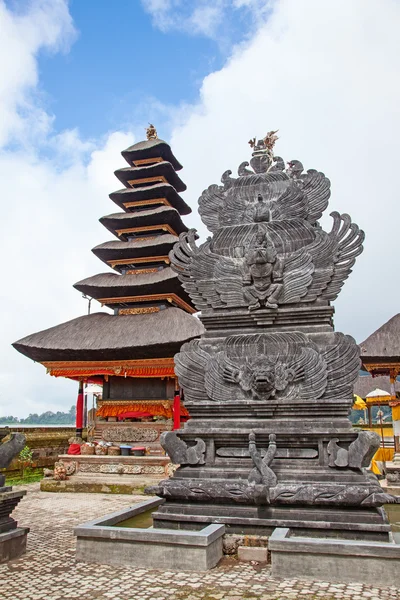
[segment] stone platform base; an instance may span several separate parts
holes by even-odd
[[[77,455],[59,455],[59,462],[64,464],[68,479],[64,481],[58,481],[51,479],[45,479],[41,481],[41,490],[51,492],[115,493],[122,494],[143,493],[145,487],[156,485],[163,479],[171,474],[175,468],[171,463],[168,456],[119,456]]]
[[[131,494],[143,494],[145,488],[152,485],[156,485],[160,479],[155,477],[142,477],[138,476],[132,477],[124,476],[83,476],[77,475],[71,477],[65,481],[58,481],[46,478],[40,481],[40,491],[53,492],[90,493]]]
[[[272,577],[285,579],[302,578],[306,577],[327,582],[350,583],[358,582],[383,587],[400,586],[400,545],[393,543],[363,542],[354,540],[296,537],[291,537],[292,530],[285,528],[276,528],[269,540],[269,549],[271,553],[272,571]]]
[[[0,564],[19,557],[26,552],[27,536],[29,532],[29,528],[16,528],[0,534]]]

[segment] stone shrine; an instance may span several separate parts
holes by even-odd
[[[379,436],[372,432],[353,430],[348,416],[353,400],[353,387],[361,365],[358,347],[352,337],[333,330],[333,303],[363,248],[364,234],[348,215],[332,212],[333,225],[327,233],[318,222],[329,204],[330,180],[316,169],[305,170],[300,160],[291,160],[285,170],[284,160],[273,153],[277,132],[270,132],[263,140],[251,139],[252,159],[239,165],[237,178],[228,170],[222,176],[222,185],[210,185],[199,198],[199,213],[213,236],[197,247],[195,230],[183,231],[170,254],[171,265],[198,310],[206,330],[201,338],[185,343],[175,358],[175,367],[191,418],[180,431],[163,432],[161,442],[173,462],[181,465],[172,477],[150,490],[167,500],[154,515],[154,527],[202,528],[207,523],[224,523],[230,532],[268,534],[276,527],[290,528],[297,535],[346,537],[388,542],[390,527],[382,505],[398,499],[383,492],[375,476],[366,470],[379,444]]]

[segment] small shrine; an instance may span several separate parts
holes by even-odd
[[[388,484],[400,491],[400,399],[396,393],[398,384],[397,379],[400,374],[400,345],[399,341],[400,331],[400,314],[397,314],[379,328],[360,344],[362,365],[364,370],[368,371],[374,378],[380,378],[384,376],[388,379],[389,385],[386,398],[379,398],[375,403],[388,405],[391,407],[394,439],[394,450],[386,449],[386,453],[391,455],[385,465],[386,477]]]
[[[182,167],[173,154],[169,145],[158,137],[152,124],[147,130],[147,139],[121,152],[129,167],[119,169],[114,173],[124,187],[110,194],[110,198],[119,207],[120,211],[103,217],[99,220],[115,238],[93,248],[93,252],[108,267],[107,271],[78,282],[73,286],[88,299],[94,299],[114,312],[94,312],[21,339],[12,345],[32,360],[42,363],[51,376],[73,378],[79,382],[76,424],[76,436],[81,437],[83,426],[83,383],[96,383],[102,386],[102,398],[98,401],[93,436],[103,449],[97,448],[98,453],[108,452],[108,456],[84,456],[83,451],[93,453],[82,446],[80,456],[61,456],[68,473],[104,474],[109,473],[166,475],[169,460],[160,446],[160,433],[178,427],[188,414],[180,399],[173,358],[183,343],[199,336],[205,329],[194,314],[196,309],[189,295],[183,288],[176,273],[171,269],[169,254],[180,235],[188,231],[180,216],[192,211],[179,194],[187,188],[177,173]],[[130,448],[144,457],[132,457]],[[106,449],[112,443],[113,449]]]

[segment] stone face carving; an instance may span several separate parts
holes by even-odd
[[[157,430],[149,429],[141,429],[133,427],[111,427],[102,429],[102,436],[105,441],[118,442],[153,442],[158,439],[159,433]]]
[[[161,434],[160,441],[161,445],[171,459],[173,463],[183,465],[190,465],[205,464],[205,459],[204,457],[206,448],[205,442],[199,438],[195,438],[195,446],[189,446],[174,433],[176,432],[168,431]]]
[[[157,492],[167,500],[156,512],[164,526],[169,521],[188,523],[195,514],[207,522],[233,523],[241,530],[279,526],[339,532],[352,530],[367,536],[388,537],[389,526],[380,505],[392,500],[364,470],[377,446],[377,438],[362,431],[356,440],[348,415],[353,399],[353,387],[361,364],[358,347],[352,337],[333,331],[331,300],[336,298],[363,248],[364,234],[348,215],[332,212],[332,229],[325,231],[319,221],[329,204],[330,181],[320,170],[305,169],[299,160],[291,160],[285,169],[285,160],[273,154],[277,131],[272,131],[262,140],[251,139],[252,159],[241,163],[236,178],[229,169],[221,176],[222,185],[211,185],[199,196],[200,217],[213,235],[199,246],[195,229],[181,234],[170,255],[171,266],[199,311],[206,331],[202,338],[185,343],[175,358],[175,368],[191,418],[182,430],[165,435],[164,448],[179,467],[169,480],[161,482]]]
[[[249,484],[264,484],[269,488],[276,485],[277,481],[277,478],[270,466],[276,453],[276,437],[274,434],[270,434],[269,439],[269,446],[263,457],[262,456],[256,445],[256,435],[252,432],[249,436],[249,453],[255,466],[250,473],[248,478]]]

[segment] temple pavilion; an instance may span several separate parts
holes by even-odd
[[[175,427],[179,427],[180,414],[188,414],[178,399],[173,357],[183,343],[201,335],[204,327],[193,314],[196,310],[170,266],[169,253],[178,239],[179,234],[188,230],[180,217],[192,211],[179,194],[187,188],[177,173],[182,167],[166,142],[158,138],[154,126],[147,128],[147,139],[124,150],[121,154],[129,166],[116,170],[115,175],[124,187],[110,194],[110,198],[118,207],[119,211],[103,217],[99,220],[114,237],[91,250],[107,267],[107,271],[77,282],[74,287],[85,296],[112,310],[112,314],[102,311],[83,316],[26,337],[12,344],[18,351],[43,365],[51,375],[79,380],[77,411],[77,435],[82,432],[82,388],[84,382],[100,383],[103,387],[102,399],[98,402],[96,424],[97,435],[117,442],[158,442],[158,435],[141,435],[136,427],[164,430],[175,418]],[[110,432],[110,422],[114,423],[114,430]]]

